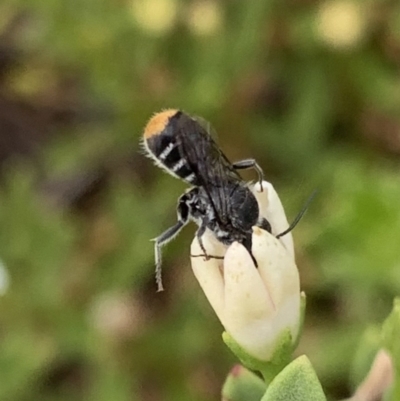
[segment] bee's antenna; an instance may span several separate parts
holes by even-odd
[[[301,219],[308,209],[311,203],[316,195],[318,191],[319,190],[314,190],[310,196],[307,200],[300,212],[299,212],[294,220],[286,230],[276,236],[277,239],[287,234],[294,229]]]

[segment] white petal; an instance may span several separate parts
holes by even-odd
[[[221,322],[223,318],[224,302],[224,289],[223,266],[223,260],[219,259],[211,258],[208,260],[201,256],[199,257],[194,255],[203,255],[204,253],[201,249],[197,238],[194,238],[191,245],[191,264],[193,272],[204,292],[207,298]],[[207,230],[205,234],[202,237],[203,243],[208,255],[213,256],[224,256],[226,251],[226,246],[216,240],[213,234]]]
[[[299,273],[296,265],[293,259],[286,250],[279,240],[272,235],[263,230],[258,227],[253,227],[253,254],[258,263],[258,269],[263,280],[269,291],[276,306],[279,307],[281,301],[285,298],[288,293],[300,293],[300,288]]]
[[[271,225],[272,229],[272,234],[277,235],[286,230],[289,226],[284,209],[279,197],[271,183],[264,181],[262,183],[263,191],[261,191],[261,187],[259,183],[257,183],[251,188],[259,204],[260,212],[261,216],[267,219]],[[292,234],[288,233],[279,239],[294,259],[294,248]]]
[[[253,254],[258,263],[258,270],[269,293],[273,301],[277,313],[274,319],[274,326],[278,332],[285,328],[290,328],[292,333],[293,338],[297,336],[300,316],[300,280],[298,270],[294,260],[284,247],[281,242],[272,235],[254,226],[253,231]]]
[[[255,267],[250,255],[243,245],[234,242],[228,249],[226,253],[224,264],[225,297],[224,324],[226,329],[231,332],[229,329],[235,327],[246,326],[256,320],[265,319],[269,319],[274,312],[274,305],[260,276],[258,269]]]

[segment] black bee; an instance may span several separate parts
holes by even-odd
[[[250,254],[256,267],[257,263],[252,253],[252,227],[256,225],[271,233],[271,227],[268,221],[260,216],[259,207],[256,199],[248,185],[236,171],[240,169],[254,168],[257,172],[259,181],[263,180],[263,172],[254,159],[246,159],[235,163],[231,163],[216,144],[205,127],[196,119],[178,110],[166,110],[155,115],[149,122],[145,128],[143,137],[144,146],[149,155],[155,160],[156,164],[172,175],[185,181],[194,186],[179,197],[177,208],[178,222],[155,239],[156,280],[159,291],[163,289],[161,278],[161,247],[174,238],[190,220],[194,221],[199,227],[196,233],[200,246],[206,258],[213,256],[207,254],[202,241],[202,236],[208,228],[224,245],[229,245],[236,241],[244,245]]]

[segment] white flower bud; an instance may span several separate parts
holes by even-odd
[[[252,252],[258,264],[256,268],[247,250],[240,243],[234,243],[227,249],[214,238],[212,232],[207,232],[203,237],[204,246],[210,256],[226,256],[223,260],[214,258],[192,257],[191,262],[194,273],[209,301],[227,332],[248,354],[260,360],[267,361],[271,358],[278,340],[285,331],[290,330],[293,343],[298,335],[300,323],[300,290],[299,275],[294,259],[293,241],[290,233],[278,240],[274,235],[284,231],[288,226],[282,205],[277,194],[270,183],[264,182],[262,193],[259,186],[255,186],[254,192],[259,203],[261,215],[271,223],[273,235],[257,227],[253,227],[253,239]],[[195,238],[190,249],[192,255],[202,255],[198,242]]]
[[[286,230],[289,226],[288,220],[287,220],[283,206],[277,193],[271,183],[263,180],[262,186],[258,183],[254,186],[252,190],[258,202],[261,216],[267,219],[271,226],[273,235],[276,236]],[[294,260],[294,248],[292,234],[288,233],[279,239],[293,258]]]

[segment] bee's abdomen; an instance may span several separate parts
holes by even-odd
[[[232,192],[229,200],[230,210],[230,216],[232,220],[233,225],[238,228],[242,229],[246,231],[251,230],[252,226],[256,225],[259,217],[259,208],[258,203],[255,197],[252,193],[247,186],[237,186],[235,191]]]
[[[165,169],[168,173],[185,181],[193,185],[198,185],[196,176],[190,167],[180,149],[171,120],[183,113],[178,110],[167,110],[153,116],[145,128],[143,137],[144,141],[144,146],[149,156],[155,160],[156,164]]]

